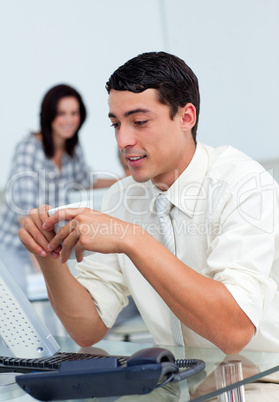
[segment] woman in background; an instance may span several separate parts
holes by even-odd
[[[40,123],[40,131],[36,133],[31,133],[17,144],[8,181],[6,185],[1,214],[0,225],[0,257],[23,290],[26,291],[26,273],[32,271],[32,264],[30,255],[22,245],[18,237],[18,231],[29,211],[43,203],[55,207],[69,203],[69,193],[74,190],[82,190],[93,187],[93,174],[86,165],[82,149],[78,139],[79,131],[86,118],[86,110],[80,94],[72,87],[62,84],[51,88],[46,94],[41,104]],[[106,186],[111,184],[109,180],[101,183],[95,187]]]

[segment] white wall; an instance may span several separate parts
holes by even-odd
[[[146,51],[163,50],[176,54],[185,60],[199,77],[202,103],[198,139],[214,146],[230,143],[260,161],[278,157],[278,149],[279,71],[279,0],[198,0],[194,1],[182,0],[76,0],[0,0],[0,108],[1,112],[0,123],[0,187],[4,186],[15,144],[29,131],[38,129],[39,106],[45,91],[57,83],[66,82],[76,87],[83,95],[88,111],[88,119],[81,133],[81,140],[85,150],[88,163],[97,170],[106,170],[121,174],[121,170],[116,154],[116,147],[107,115],[107,96],[104,85],[110,74],[129,58]]]

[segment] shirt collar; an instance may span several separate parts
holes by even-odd
[[[178,178],[168,190],[164,192],[167,199],[180,210],[190,217],[192,217],[194,212],[196,203],[208,168],[208,156],[207,152],[201,143],[198,142],[196,148],[194,155],[190,163]],[[156,198],[162,191],[150,181],[148,184],[150,187],[152,197],[151,204],[151,210],[154,210],[154,205]]]

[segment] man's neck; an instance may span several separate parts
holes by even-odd
[[[162,191],[167,191],[174,183],[185,170],[188,167],[192,160],[196,150],[196,145],[193,141],[193,146],[185,152],[185,163],[178,169],[179,168],[174,169],[167,174],[168,175],[165,174],[163,178],[161,176],[154,179],[152,179],[153,184],[157,187]]]

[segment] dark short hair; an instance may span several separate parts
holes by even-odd
[[[74,151],[76,146],[78,142],[78,132],[84,122],[86,118],[86,110],[81,95],[72,87],[65,84],[61,84],[51,88],[45,95],[42,102],[41,106],[40,119],[40,127],[45,155],[49,158],[53,157],[54,153],[54,147],[52,135],[52,123],[57,115],[57,109],[59,100],[66,97],[74,97],[79,102],[80,114],[80,123],[78,128],[76,132],[72,138],[66,140],[66,151],[72,158],[74,155]]]
[[[171,54],[164,52],[148,52],[139,55],[131,59],[117,69],[110,77],[106,84],[106,88],[109,94],[111,89],[122,91],[127,90],[136,93],[142,92],[150,87],[158,90],[160,103],[170,106],[170,117],[173,119],[177,112],[179,107],[183,107],[188,103],[192,103],[196,109],[196,121],[195,125],[192,129],[192,135],[195,142],[200,108],[200,97],[198,81],[197,77],[186,63],[181,59]]]

